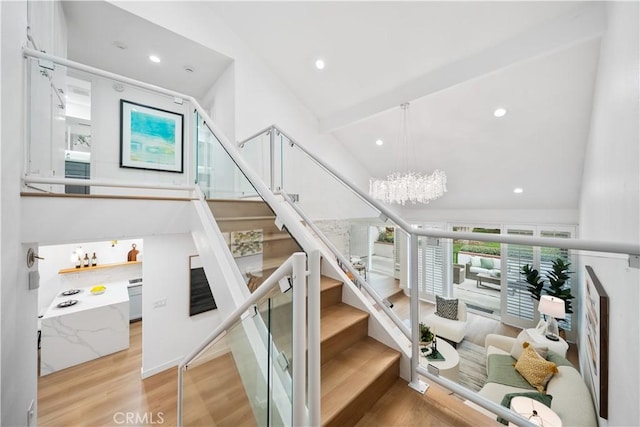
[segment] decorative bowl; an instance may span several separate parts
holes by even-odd
[[[99,295],[104,293],[106,289],[106,287],[102,285],[97,285],[93,287],[92,287],[90,291],[93,295]]]

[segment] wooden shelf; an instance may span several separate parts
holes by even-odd
[[[58,274],[64,274],[80,272],[91,271],[101,269],[113,268],[123,266],[141,264],[143,261],[133,261],[129,262],[125,262],[106,264],[100,264],[95,266],[75,268],[71,268],[63,269],[59,270]]]

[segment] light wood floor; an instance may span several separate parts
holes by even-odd
[[[176,426],[177,408],[177,369],[171,369],[144,380],[140,379],[141,358],[142,322],[131,323],[130,349],[39,378],[38,385],[38,424],[42,426],[95,426],[118,425],[129,413],[140,417],[134,425]],[[491,420],[478,414],[439,386],[433,384],[425,395],[420,395],[409,388],[404,380],[398,379],[392,388],[357,425],[362,426],[412,425],[431,426],[463,426],[494,425]],[[185,408],[185,425],[216,425],[242,426],[254,424],[247,399],[231,357],[218,359],[219,366],[208,364],[199,369],[217,373],[213,375],[195,375],[193,370],[186,379],[186,394],[196,393],[189,399],[192,409],[206,404],[209,412],[190,420],[187,413],[196,413]],[[467,339],[481,346],[487,333],[515,336],[520,330],[501,324],[496,320],[470,313]],[[408,299],[401,294],[394,296],[394,309],[403,318],[408,318]],[[435,309],[433,304],[422,303],[421,310],[424,317]],[[568,354],[569,361],[577,361],[577,352],[572,344]],[[226,392],[225,397],[220,398],[220,389]],[[216,382],[203,380],[214,377]]]
[[[130,325],[130,349],[38,378],[38,425],[43,426],[95,426],[116,425],[128,412],[147,417],[147,424],[158,424],[161,416],[166,426],[176,425],[177,412],[177,369],[171,369],[144,380],[140,379],[142,340],[142,322],[137,322]]]

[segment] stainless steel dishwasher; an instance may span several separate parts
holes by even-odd
[[[142,278],[137,278],[129,280],[128,291],[129,295],[130,317],[130,322],[142,320],[142,284],[143,286]]]

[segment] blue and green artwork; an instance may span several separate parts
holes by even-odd
[[[176,123],[173,119],[146,113],[133,109],[131,113],[131,122],[130,159],[133,161],[157,165],[174,165],[176,160]]]

